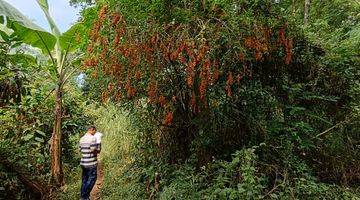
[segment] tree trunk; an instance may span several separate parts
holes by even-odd
[[[64,184],[64,180],[62,167],[61,154],[61,142],[62,134],[61,130],[62,120],[62,90],[61,83],[59,83],[56,89],[55,104],[55,118],[52,136],[51,141],[51,168],[52,180],[56,187],[57,186],[61,186]]]
[[[310,0],[305,0],[304,9],[304,24],[305,26],[308,25],[309,12],[310,8]]]

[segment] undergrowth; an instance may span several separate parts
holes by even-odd
[[[263,143],[258,146],[245,147],[234,152],[229,160],[213,158],[211,162],[203,166],[198,166],[194,155],[183,164],[171,165],[152,158],[153,162],[142,162],[141,153],[144,149],[137,147],[140,131],[134,128],[130,121],[133,117],[126,112],[118,109],[111,104],[104,107],[89,107],[87,114],[95,117],[98,130],[104,134],[101,158],[104,165],[104,179],[101,194],[103,200],[131,199],[159,199],[163,200],[174,199],[270,199],[360,199],[359,188],[344,188],[337,185],[318,182],[309,167],[299,159],[285,153],[279,166],[271,166],[257,156],[268,146]],[[66,192],[62,194],[61,199],[76,199],[79,194],[79,189],[81,182],[81,170],[79,167],[67,174],[69,178]]]

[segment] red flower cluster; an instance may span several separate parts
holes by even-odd
[[[88,58],[83,62],[86,67],[92,67],[94,78],[100,75],[109,76],[112,83],[106,88],[107,92],[102,94],[102,99],[107,99],[109,96],[118,101],[124,96],[135,101],[145,97],[152,106],[167,111],[163,124],[171,124],[173,120],[173,113],[169,111],[173,104],[180,103],[185,104],[195,114],[206,108],[209,91],[214,88],[225,85],[225,95],[230,97],[234,96],[235,84],[240,84],[244,77],[251,77],[252,72],[247,66],[250,61],[263,61],[270,51],[276,50],[279,46],[277,42],[272,42],[272,30],[259,25],[254,26],[252,33],[238,40],[239,51],[229,50],[229,57],[222,55],[226,46],[216,45],[216,38],[206,38],[204,33],[200,39],[189,35],[187,28],[180,25],[169,25],[163,28],[162,32],[149,29],[142,33],[141,38],[134,34],[135,28],[127,29],[125,18],[119,12],[111,12],[111,8],[104,6],[99,9],[98,18],[94,23],[90,36],[91,41],[87,48]],[[293,45],[292,40],[286,38],[285,28],[281,28],[277,33],[281,45],[286,53],[285,60],[286,65],[291,62]],[[244,69],[239,69],[239,64]],[[152,22],[148,22],[151,28]]]
[[[165,117],[164,122],[163,120],[163,124],[168,125],[172,124],[173,120],[173,113],[172,112],[168,112]]]
[[[228,96],[230,97],[232,96],[232,92],[231,87],[234,83],[234,81],[233,76],[231,71],[230,71],[227,78],[226,85],[225,89]]]
[[[284,46],[285,54],[285,62],[287,65],[290,64],[291,60],[292,60],[292,56],[293,42],[291,38],[287,39],[286,38],[285,33],[285,29],[283,26],[279,31],[279,42]]]

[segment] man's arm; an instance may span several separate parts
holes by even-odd
[[[102,133],[98,132],[95,134],[96,138],[97,150],[99,154],[101,151],[101,141]]]
[[[100,153],[101,151],[101,143],[97,143],[96,146],[97,153]]]
[[[93,137],[90,145],[90,150],[95,153],[97,153],[97,148],[96,139],[97,138]]]

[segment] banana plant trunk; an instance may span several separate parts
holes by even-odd
[[[304,5],[304,24],[305,26],[308,25],[309,16],[310,4],[310,0],[305,0]]]
[[[295,0],[292,0],[292,15],[295,16],[296,11]]]
[[[61,129],[62,121],[62,92],[63,94],[62,87],[62,83],[60,82],[57,87],[55,93],[56,91],[55,98],[55,108],[54,112],[55,114],[55,118],[52,136],[51,145],[51,172],[53,181],[56,186],[60,186],[64,185],[64,179],[62,167],[61,155],[62,149],[61,150],[62,133]]]

